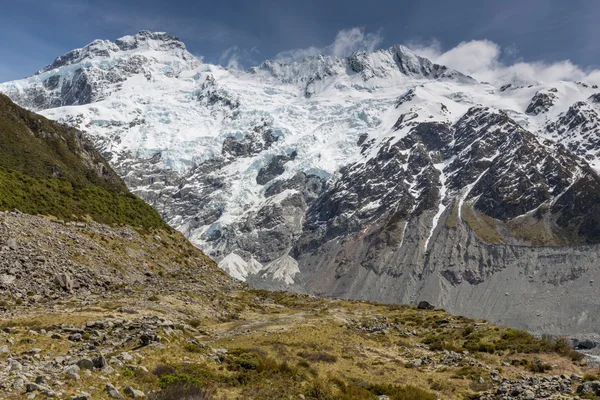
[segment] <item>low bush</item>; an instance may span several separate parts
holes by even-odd
[[[187,386],[200,386],[201,383],[199,379],[188,374],[182,373],[178,373],[174,374],[170,374],[162,375],[159,381],[159,387],[166,388],[173,385],[180,384]]]
[[[333,363],[337,362],[337,357],[328,353],[322,352],[298,352],[297,354],[298,356],[310,361],[317,362]]]
[[[164,375],[170,375],[174,374],[176,371],[174,367],[166,365],[157,365],[152,371],[153,374],[159,377],[163,376]]]
[[[544,373],[552,370],[552,366],[548,364],[542,363],[541,362],[537,363],[533,362],[535,363],[530,363],[527,367],[528,370],[534,373]]]
[[[151,394],[147,399],[152,400],[213,400],[216,389],[213,387],[203,390],[201,386],[197,384],[183,383],[176,383],[165,388],[159,392]]]
[[[437,396],[434,394],[423,389],[409,385],[405,386],[389,385],[374,385],[367,387],[367,390],[377,396],[386,395],[392,400],[436,400]]]

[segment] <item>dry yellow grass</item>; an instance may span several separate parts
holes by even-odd
[[[12,334],[17,340],[11,351],[21,353],[34,346],[42,349],[42,354],[51,358],[66,353],[73,344],[67,340],[55,340],[43,335],[30,335],[29,329],[39,329],[62,323],[80,326],[91,320],[135,319],[143,315],[160,315],[179,320],[193,321],[197,329],[182,328],[181,334],[164,334],[164,348],[139,346],[132,344],[116,349],[110,356],[123,352],[138,354],[132,362],[151,371],[158,366],[171,366],[179,370],[190,370],[189,375],[205,383],[216,382],[218,399],[296,399],[300,394],[309,393],[313,385],[322,385],[342,397],[342,389],[372,387],[379,385],[411,385],[424,389],[445,399],[461,399],[481,387],[473,376],[490,376],[487,368],[471,367],[466,363],[456,366],[441,363],[442,350],[428,350],[440,336],[449,349],[468,345],[469,337],[478,342],[501,344],[503,335],[508,329],[477,321],[451,316],[442,311],[422,311],[412,307],[379,305],[363,302],[317,299],[311,297],[261,291],[239,291],[233,293],[222,306],[237,311],[235,318],[211,317],[202,299],[192,293],[161,296],[153,301],[128,298],[111,299],[86,309],[77,309],[76,305],[66,302],[52,310],[30,308],[18,319],[0,321],[0,327],[16,327]],[[66,380],[62,389],[68,396],[83,390],[91,393],[94,399],[107,398],[104,388],[107,381],[122,389],[130,385],[147,392],[158,389],[161,379],[153,374],[115,366],[116,372],[103,378],[98,370],[78,381]],[[532,360],[536,357],[555,367],[551,373],[585,373],[585,368],[555,353],[523,354],[505,351],[503,355],[475,352],[468,358],[491,368],[502,370],[502,375],[511,378],[530,374],[523,366],[503,366],[503,362],[525,358]],[[263,373],[232,369],[238,357],[257,357],[271,369]],[[230,353],[220,361],[215,361],[212,349],[225,348]],[[428,357],[434,361],[417,367],[411,363]],[[190,346],[190,340],[207,344],[205,348]],[[137,314],[118,312],[124,308],[135,309]],[[6,399],[19,398],[23,395],[7,395]],[[36,340],[34,345],[27,342],[30,337]]]

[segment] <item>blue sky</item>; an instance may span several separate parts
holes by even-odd
[[[52,62],[55,57],[98,38],[111,40],[143,29],[169,32],[180,37],[191,52],[211,62],[247,67],[270,58],[313,53],[317,50],[333,52],[336,38],[346,40],[339,32],[362,35],[349,47],[385,47],[399,43],[425,48],[428,55],[433,48],[438,56],[462,42],[487,40],[496,46],[495,62],[508,64],[520,61],[552,63],[561,60],[570,60],[585,70],[595,68],[600,64],[600,1],[590,0],[456,0],[452,1],[352,0],[221,0],[217,1],[101,0],[7,0],[0,15],[0,81],[25,77]]]

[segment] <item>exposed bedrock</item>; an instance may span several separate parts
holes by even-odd
[[[600,332],[600,319],[596,316],[600,305],[600,298],[597,294],[600,281],[600,246],[538,247],[483,244],[463,222],[452,228],[440,224],[426,253],[420,238],[424,224],[418,220],[408,224],[401,246],[394,248],[382,244],[382,233],[360,233],[341,241],[330,241],[314,252],[301,254],[299,259],[302,281],[297,290],[309,288],[311,293],[391,303],[403,303],[416,304],[420,301],[425,300],[454,314],[487,319],[493,322],[517,327],[541,334],[575,334]]]

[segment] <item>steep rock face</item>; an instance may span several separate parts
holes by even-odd
[[[316,249],[328,241],[364,230],[371,230],[383,220],[410,221],[427,212],[435,213],[429,235],[422,238],[428,243],[441,215],[452,203],[456,203],[457,218],[461,220],[464,207],[482,214],[482,221],[472,220],[473,229],[488,241],[500,243],[516,242],[512,236],[503,232],[500,225],[505,224],[507,230],[512,221],[539,220],[546,219],[550,234],[580,243],[598,241],[594,229],[580,229],[584,219],[591,216],[600,190],[598,176],[583,163],[563,148],[550,142],[542,143],[503,113],[483,107],[472,107],[454,126],[438,123],[419,123],[406,136],[394,143],[390,141],[381,144],[375,156],[366,161],[350,165],[340,170],[340,178],[334,180],[308,210],[304,226],[304,234],[295,253],[299,255],[312,248]],[[580,209],[579,215],[563,215],[574,191],[579,191],[578,198],[585,199],[586,209]],[[578,227],[560,233],[566,219]],[[531,238],[524,232],[519,239],[531,243],[538,232],[531,232]]]
[[[113,41],[98,41],[58,58],[54,63],[28,79],[0,84],[0,90],[28,108],[43,109],[44,115],[86,131],[132,191],[150,203],[171,224],[212,257],[230,274],[258,286],[408,303],[431,296],[435,302],[479,316],[468,302],[488,285],[494,299],[508,292],[502,279],[518,279],[511,274],[526,268],[543,268],[544,258],[560,260],[566,271],[595,257],[600,240],[597,124],[597,89],[585,83],[559,82],[549,85],[513,81],[498,88],[432,62],[399,45],[373,52],[357,52],[348,57],[315,56],[296,62],[267,61],[248,71],[232,71],[196,60],[175,37],[160,33],[143,32]],[[557,278],[556,287],[579,284],[593,272],[590,268],[578,279]],[[522,286],[540,297],[547,283]],[[523,319],[520,309],[501,317]]]
[[[554,105],[557,98],[556,94],[557,90],[556,88],[552,88],[547,91],[538,91],[532,99],[526,110],[526,113],[534,115],[542,114],[548,112],[553,105]]]
[[[596,283],[600,277],[600,269],[595,261],[600,251],[599,246],[565,247],[536,247],[483,244],[465,224],[461,223],[452,228],[444,227],[435,238],[426,257],[418,245],[418,224],[407,229],[405,242],[401,249],[393,247],[387,249],[384,263],[379,271],[364,267],[364,259],[376,242],[375,238],[364,237],[356,240],[326,244],[320,253],[303,256],[298,262],[311,273],[305,285],[312,287],[314,293],[390,303],[406,303],[415,304],[423,300],[456,313],[478,318],[485,317],[503,324],[520,327],[537,333],[568,334],[597,331],[600,322],[587,311],[598,307]],[[338,254],[331,258],[332,250]]]
[[[600,119],[597,106],[596,96],[592,96],[586,101],[580,101],[575,103],[565,112],[560,114],[557,120],[548,124],[546,129],[550,134],[552,138],[564,144],[570,151],[583,157],[590,161],[598,160],[600,153]]]

